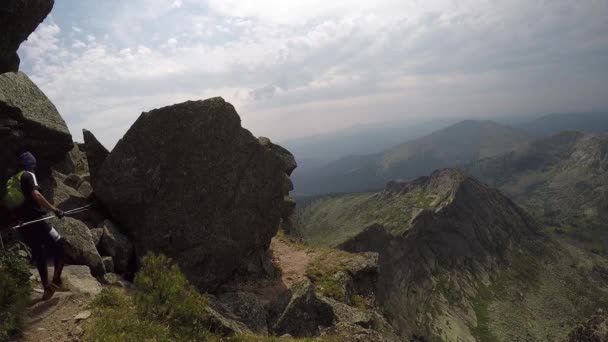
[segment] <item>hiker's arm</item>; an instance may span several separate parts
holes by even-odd
[[[52,205],[38,190],[33,190],[35,191],[32,191],[31,195],[35,202],[42,207],[46,208],[49,211],[54,213],[58,216],[63,216],[63,212],[59,209]]]

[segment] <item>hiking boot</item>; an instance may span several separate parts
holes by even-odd
[[[59,292],[65,292],[67,291],[66,288],[63,287],[63,283],[61,279],[60,278],[58,279],[54,279],[51,284],[52,285],[54,286],[56,291]]]
[[[43,297],[42,295],[42,300],[45,301],[46,301],[52,298],[56,291],[56,286],[52,284],[45,287]]]

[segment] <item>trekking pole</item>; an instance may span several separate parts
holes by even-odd
[[[35,220],[22,223],[19,225],[10,228],[16,230],[25,226],[27,226],[36,223],[49,220],[56,217],[56,216],[52,215],[50,216]],[[84,211],[88,210],[89,208],[93,206],[93,204],[90,204],[85,206],[67,211],[64,212],[64,215],[70,215],[78,213]]]

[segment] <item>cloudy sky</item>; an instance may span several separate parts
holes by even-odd
[[[81,140],[80,129],[89,128],[110,148],[121,137],[141,112],[186,100],[221,96],[235,105],[246,127],[257,135],[265,135],[277,140],[326,132],[359,124],[438,117],[475,117],[510,114],[605,110],[608,106],[608,1],[604,0],[398,0],[255,0],[56,0],[52,13],[20,49],[22,67],[54,102],[68,123],[77,140]]]

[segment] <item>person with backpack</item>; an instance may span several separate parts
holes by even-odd
[[[56,230],[45,222],[41,221],[18,229],[24,243],[30,248],[33,260],[37,267],[44,290],[42,300],[49,300],[62,285],[61,275],[63,269],[65,256],[64,245],[65,241]],[[37,161],[33,154],[28,151],[18,156],[18,163],[20,170],[7,181],[7,192],[4,199],[4,206],[9,209],[16,219],[22,222],[32,221],[42,218],[45,214],[45,210],[52,212],[59,218],[63,218],[64,212],[52,205],[40,192],[35,173]],[[47,252],[54,255],[54,273],[52,282],[49,282],[47,263]]]

